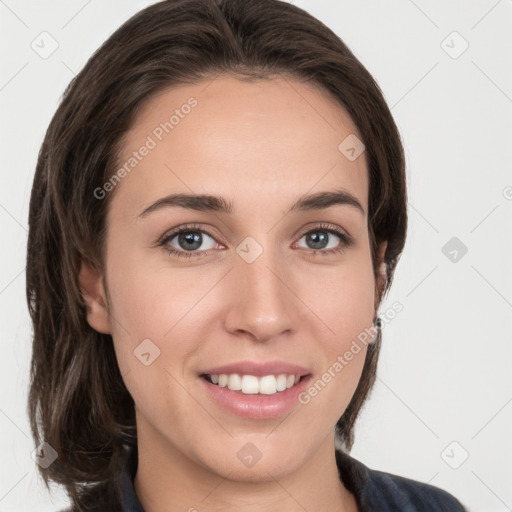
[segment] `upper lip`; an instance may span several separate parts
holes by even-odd
[[[277,360],[275,361],[264,362],[248,361],[242,361],[215,367],[206,370],[200,373],[202,374],[214,375],[227,374],[251,375],[259,377],[270,375],[277,375],[281,374],[305,376],[311,373],[307,369],[299,365]]]

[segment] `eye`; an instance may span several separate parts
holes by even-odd
[[[340,253],[353,244],[352,238],[338,228],[330,225],[322,224],[304,234],[300,240],[304,239],[307,245],[306,249],[312,249],[314,255],[320,253],[325,255],[328,254]]]
[[[164,247],[167,252],[178,257],[193,257],[205,254],[207,250],[213,249],[217,244],[214,238],[203,229],[193,225],[191,226],[186,226],[169,234],[158,244]],[[204,247],[205,240],[207,241],[210,240],[208,244]]]

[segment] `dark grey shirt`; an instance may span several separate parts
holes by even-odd
[[[439,488],[403,477],[371,469],[359,461],[344,452],[337,450],[335,453],[340,479],[348,490],[354,494],[360,512],[462,512],[466,510],[456,498],[447,492]],[[117,473],[116,479],[122,502],[119,512],[145,512],[135,492],[133,483],[138,464],[137,449],[126,450],[126,458]],[[98,498],[93,509],[108,512],[100,505]]]

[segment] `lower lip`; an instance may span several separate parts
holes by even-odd
[[[312,375],[308,375],[301,378],[299,383],[285,390],[272,395],[258,394],[244,394],[233,391],[226,387],[221,387],[210,382],[202,377],[198,377],[205,387],[207,392],[221,407],[234,414],[242,417],[254,419],[267,419],[276,418],[281,416],[289,411],[295,406],[300,404],[298,397],[305,390]]]

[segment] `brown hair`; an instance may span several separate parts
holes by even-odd
[[[113,175],[121,140],[145,101],[156,92],[176,84],[192,83],[225,72],[250,80],[283,74],[326,89],[348,111],[364,140],[369,176],[369,204],[368,223],[374,272],[377,277],[378,243],[386,241],[387,282],[384,289],[377,290],[378,302],[389,289],[405,241],[407,225],[405,159],[398,131],[377,83],[337,35],[303,9],[277,0],[167,0],[145,8],[122,25],[96,52],[69,85],[47,131],[38,159],[30,201],[26,293],[33,326],[33,349],[29,403],[30,425],[36,446],[45,440],[60,456],[46,469],[39,468],[47,486],[50,479],[64,485],[77,510],[92,510],[93,495],[109,494],[108,510],[115,510],[117,501],[111,478],[125,444],[137,444],[134,404],[119,371],[111,336],[94,331],[87,323],[85,303],[77,280],[82,259],[98,269],[103,269],[108,198],[98,201],[92,193]],[[381,334],[368,349],[362,376],[352,400],[335,427],[340,441],[348,450],[352,449],[354,422],[374,382],[381,341]]]

